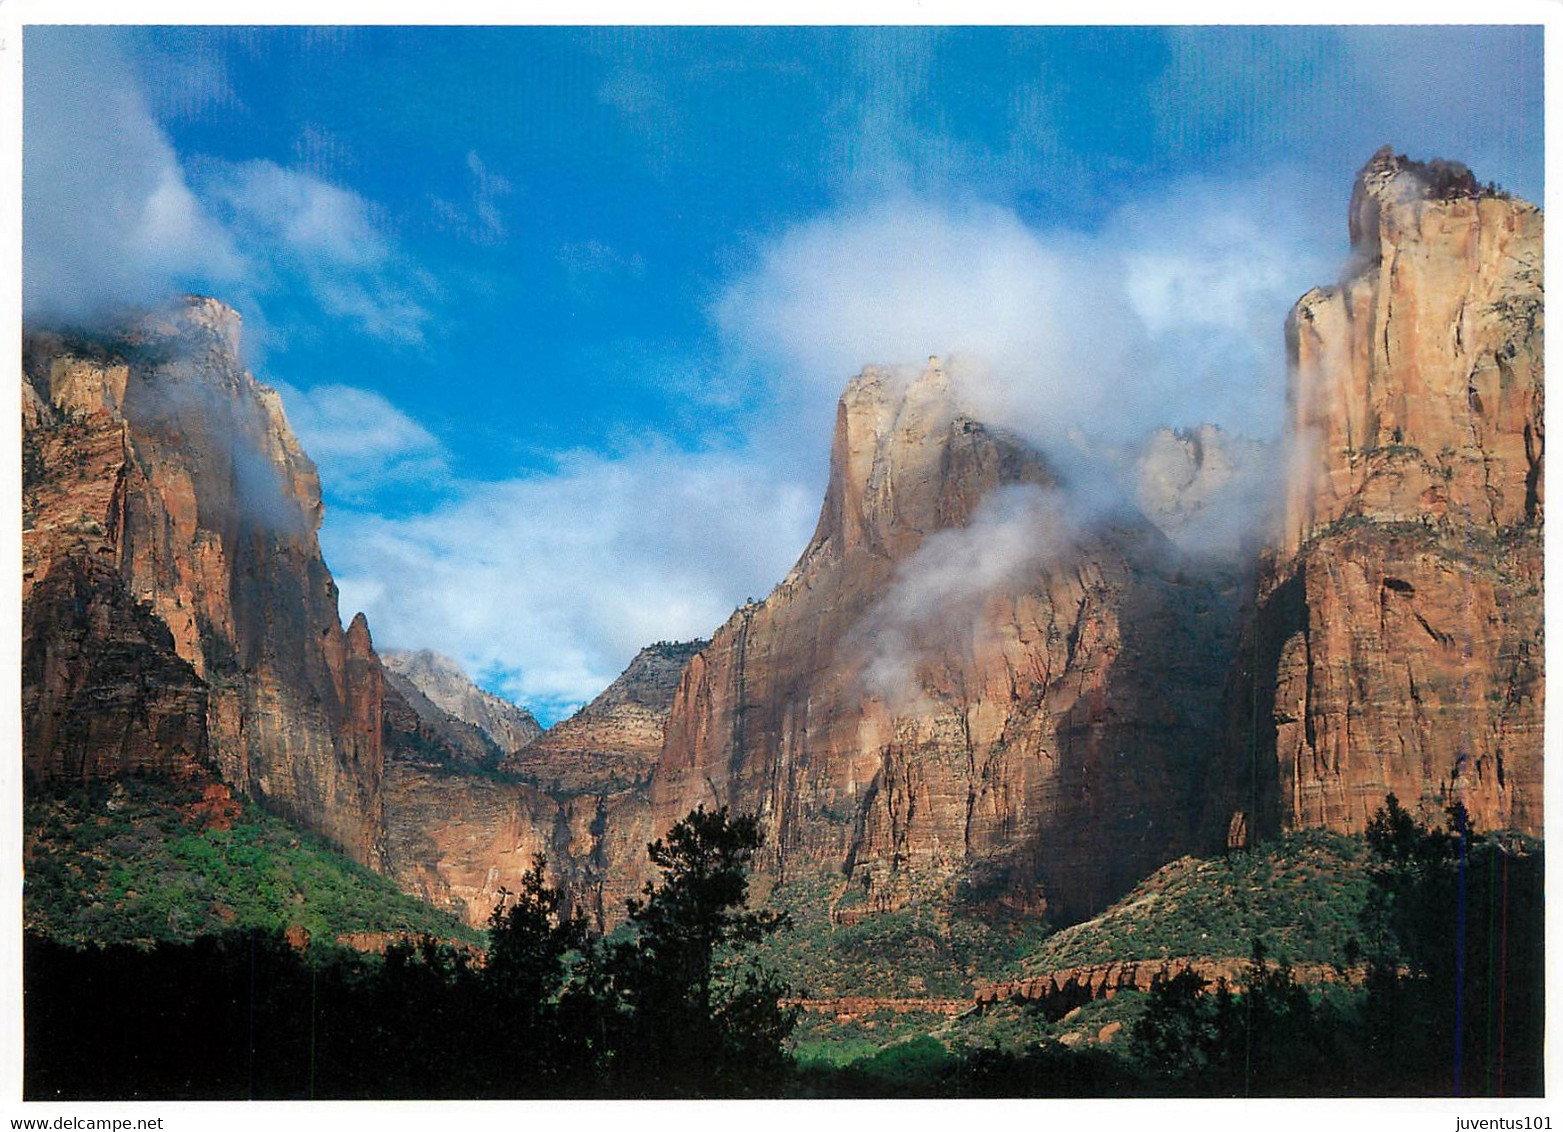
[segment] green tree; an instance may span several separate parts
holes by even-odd
[[[515,893],[504,890],[489,919],[489,950],[484,974],[488,984],[528,1018],[536,1017],[563,988],[567,972],[567,957],[584,949],[587,939],[586,922],[579,908],[567,913],[564,891],[546,884],[546,856],[537,854]]]
[[[708,812],[702,805],[647,848],[662,877],[659,884],[647,883],[642,898],[628,901],[631,937],[612,948],[606,962],[609,985],[616,998],[616,1040],[612,1070],[621,1090],[637,1095],[750,1095],[775,1091],[791,1065],[784,1046],[795,1022],[794,1013],[780,1004],[786,985],[743,955],[746,948],[791,923],[786,915],[747,908],[749,869],[764,837],[754,816],[730,817],[726,807]]]
[[[1430,828],[1414,820],[1391,794],[1368,824],[1368,841],[1380,860],[1365,926],[1370,943],[1370,969],[1364,1013],[1366,1041],[1380,1074],[1397,1076],[1400,1089],[1462,1095],[1540,1094],[1542,1084],[1544,859],[1541,847],[1514,835],[1479,835],[1459,802],[1447,807],[1447,829]]]
[[[582,1077],[593,1072],[591,1052],[572,1024],[581,1004],[571,992],[572,960],[580,958],[589,943],[585,918],[579,909],[568,910],[565,892],[546,883],[546,856],[537,854],[515,893],[504,890],[489,919],[489,954],[481,975],[490,1022],[491,1055],[498,1060],[503,1078],[510,1083],[507,1095],[552,1095],[583,1087]]]

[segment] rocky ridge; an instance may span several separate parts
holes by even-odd
[[[380,656],[390,682],[417,711],[424,703],[480,732],[499,756],[509,755],[537,738],[543,730],[530,712],[477,686],[456,661],[430,650],[400,650],[382,649]],[[438,719],[433,713],[419,709],[420,718]]]
[[[622,918],[624,903],[650,875],[644,846],[666,830],[655,825],[645,786],[662,748],[664,726],[678,680],[687,661],[705,642],[657,643],[642,650],[614,683],[582,710],[496,763],[481,765],[449,758],[444,747],[427,744],[422,723],[403,741],[390,740],[385,790],[390,868],[403,888],[481,925],[505,888],[514,891],[537,853],[546,856],[554,876],[600,929]],[[394,709],[388,696],[388,719]]]
[[[665,726],[685,666],[709,641],[697,640],[686,642],[659,642],[641,650],[619,677],[593,701],[505,760],[504,769],[557,792],[614,791],[647,785],[663,748]]]
[[[1103,905],[1146,871],[1206,836],[1212,819],[1191,789],[1210,739],[1236,597],[1182,569],[1176,550],[1151,524],[1131,512],[1083,516],[1040,452],[964,413],[952,381],[936,358],[921,374],[870,368],[851,382],[839,405],[828,490],[815,534],[791,573],[766,600],[741,608],[687,666],[649,793],[657,824],[668,824],[697,803],[759,813],[768,835],[768,866],[780,880],[805,869],[838,874],[837,914],[897,906],[922,886],[967,873],[1003,903],[1073,916]]]

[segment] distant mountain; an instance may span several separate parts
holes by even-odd
[[[426,704],[479,731],[501,756],[511,754],[536,738],[543,730],[529,711],[478,687],[456,661],[428,649],[414,651],[384,649],[379,652],[389,681],[426,720],[435,716],[421,705]]]
[[[558,723],[505,761],[504,768],[556,790],[578,792],[609,786],[646,785],[663,749],[665,725],[683,672],[692,657],[710,642],[697,640],[682,643],[660,642],[642,649],[618,678],[594,700],[571,717]]]

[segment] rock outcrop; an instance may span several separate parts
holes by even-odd
[[[1101,964],[1066,969],[1013,981],[979,986],[973,996],[977,1005],[991,1005],[1011,1001],[1023,1001],[1060,1007],[1058,1014],[1085,1001],[1113,998],[1120,991],[1148,992],[1157,985],[1187,971],[1205,981],[1210,989],[1223,982],[1240,993],[1244,980],[1254,976],[1252,958],[1188,956]],[[1369,977],[1367,964],[1345,968],[1327,963],[1289,963],[1287,968],[1296,982],[1305,985],[1347,984],[1360,986]]]
[[[557,792],[611,792],[647,784],[662,751],[665,727],[679,683],[690,659],[710,642],[701,640],[686,642],[659,642],[641,650],[621,675],[593,701],[505,760],[504,768]]]
[[[925,885],[960,876],[995,900],[1075,916],[1104,905],[1136,879],[1207,833],[1208,817],[1190,788],[1219,725],[1216,705],[1236,597],[1178,569],[1175,548],[1137,513],[1086,513],[1037,451],[965,414],[950,380],[936,358],[922,375],[870,368],[854,379],[840,401],[826,498],[815,534],[795,567],[767,600],[742,607],[687,666],[650,792],[656,827],[662,828],[699,803],[759,813],[767,832],[768,867],[780,878],[814,868],[843,875],[836,914],[894,906]]]
[[[389,682],[425,721],[444,723],[440,716],[424,708],[425,704],[477,731],[499,757],[511,754],[536,738],[543,730],[530,712],[478,687],[456,661],[430,650],[381,650],[380,654]]]
[[[30,782],[102,778],[144,769],[186,775],[213,773],[269,807],[331,838],[362,862],[380,863],[381,671],[362,617],[342,629],[335,590],[315,539],[322,512],[316,469],[296,443],[275,392],[255,382],[238,360],[239,316],[213,299],[192,299],[114,338],[92,341],[51,334],[28,335],[24,356],[23,639],[24,768]]]
[[[1245,763],[1234,776],[1252,783],[1249,804],[1269,827],[1318,825],[1359,832],[1388,793],[1440,825],[1446,805],[1462,802],[1478,827],[1542,833],[1542,555],[1543,380],[1542,213],[1530,204],[1481,188],[1462,165],[1411,162],[1385,149],[1361,171],[1350,204],[1352,261],[1340,285],[1312,290],[1297,303],[1286,330],[1291,360],[1289,481],[1280,537],[1261,567],[1256,618],[1234,682],[1234,748]]]

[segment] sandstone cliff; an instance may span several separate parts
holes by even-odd
[[[690,659],[710,642],[700,640],[688,642],[660,642],[642,649],[625,670],[606,690],[574,715],[558,723],[505,761],[504,768],[556,791],[572,792],[618,790],[647,784],[662,750],[665,726],[679,682]]]
[[[667,829],[655,825],[646,797],[646,782],[662,747],[664,726],[678,681],[689,658],[704,642],[659,643],[642,650],[614,683],[586,707],[506,759],[489,775],[478,775],[445,755],[438,738],[414,713],[396,714],[388,698],[388,718],[399,722],[387,732],[389,757],[385,788],[390,868],[402,887],[481,925],[505,888],[514,892],[536,853],[548,857],[551,874],[600,929],[623,918],[625,901],[651,875],[645,845]]]
[[[1358,832],[1388,791],[1441,825],[1444,806],[1462,801],[1479,827],[1542,832],[1542,510],[1543,425],[1542,212],[1530,204],[1482,189],[1462,165],[1411,162],[1385,149],[1361,171],[1350,202],[1352,261],[1340,285],[1312,290],[1297,303],[1286,330],[1291,362],[1288,487],[1280,537],[1261,567],[1257,614],[1234,684],[1234,747],[1262,825],[1323,825]]]
[[[1073,920],[1099,909],[1164,861],[1261,830],[1312,824],[1357,831],[1390,790],[1428,819],[1461,800],[1480,826],[1542,832],[1542,219],[1537,208],[1481,189],[1461,166],[1410,162],[1382,152],[1364,169],[1351,204],[1352,264],[1341,284],[1304,295],[1286,329],[1293,366],[1281,532],[1261,560],[1244,640],[1236,642],[1238,525],[1226,520],[1262,450],[1209,429],[1157,433],[1139,454],[1133,506],[1093,503],[1026,442],[972,418],[938,360],[920,373],[870,367],[850,383],[838,407],[828,488],[812,541],[767,600],[743,606],[707,643],[651,646],[595,701],[539,738],[530,716],[494,703],[428,653],[379,662],[361,616],[344,631],[318,543],[320,485],[271,392],[242,370],[234,312],[200,299],[109,339],[27,336],[23,388],[23,763],[29,782],[76,781],[140,772],[221,779],[390,873],[405,888],[480,923],[540,851],[600,926],[614,922],[648,870],[643,847],[699,803],[759,813],[767,833],[764,882],[830,874],[837,919],[848,920],[959,881],[965,899]]]
[[[381,650],[380,655],[390,683],[424,719],[442,723],[438,715],[423,708],[424,703],[477,731],[499,756],[508,755],[535,739],[543,730],[530,712],[478,687],[456,661],[430,650]]]
[[[795,567],[767,600],[742,607],[689,664],[676,697],[650,795],[657,829],[700,802],[760,813],[768,835],[768,867],[778,878],[816,868],[844,875],[836,911],[893,906],[923,887],[959,876],[993,900],[1075,916],[1101,906],[1140,876],[1210,832],[1212,820],[1190,788],[1218,729],[1217,704],[1236,595],[1184,570],[1168,541],[1135,512],[1086,512],[1037,451],[965,414],[950,379],[935,358],[921,375],[871,368],[852,381],[839,404],[828,490],[815,535]]]
[[[28,335],[24,356],[23,641],[24,768],[30,781],[77,780],[148,770],[179,774],[213,773],[279,812],[334,839],[362,862],[380,862],[381,671],[361,617],[344,631],[338,616],[335,589],[315,542],[322,511],[317,473],[289,430],[278,396],[244,371],[238,357],[239,316],[213,300],[191,299],[117,337],[96,341],[45,334]]]

